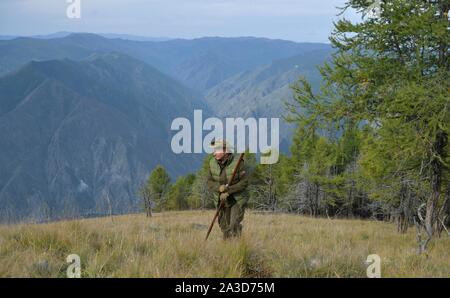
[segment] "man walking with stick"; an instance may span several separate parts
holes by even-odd
[[[245,209],[248,201],[248,197],[245,190],[248,184],[248,174],[244,169],[244,152],[237,158],[232,152],[232,147],[225,141],[219,140],[211,142],[213,150],[213,158],[211,158],[209,165],[209,175],[207,184],[210,190],[218,194],[218,208],[215,216],[208,231],[206,238],[207,239],[217,216],[218,217],[219,225],[223,233],[223,238],[228,239],[231,237],[239,237],[241,233],[242,227],[241,223],[244,217]]]

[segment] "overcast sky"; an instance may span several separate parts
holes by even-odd
[[[0,0],[0,35],[33,35],[54,33],[60,31],[104,33],[122,33],[154,37],[189,38],[208,36],[252,36],[285,39],[294,41],[327,42],[333,21],[338,19],[339,7],[343,6],[346,0],[125,0],[81,0],[81,19],[71,19],[67,17],[66,12],[69,0]],[[349,19],[356,20],[358,16],[350,12],[344,15]]]

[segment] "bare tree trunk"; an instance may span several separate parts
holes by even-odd
[[[428,237],[427,238],[423,240],[421,230],[422,232],[422,223],[418,221],[417,222],[415,217],[414,219],[414,222],[416,226],[417,230],[416,235],[418,244],[419,244],[418,254],[421,254],[425,252],[428,244],[431,239],[432,238]],[[419,207],[419,211],[420,213],[420,209]]]
[[[144,202],[144,208],[146,213],[146,217],[150,217],[152,216],[151,199],[151,194],[149,194],[147,190],[144,190],[142,194],[142,195]]]
[[[307,196],[308,208],[310,212],[310,216],[313,216],[313,205],[312,192],[312,188],[311,183],[308,182],[307,185]]]
[[[273,200],[273,182],[272,169],[272,165],[269,165],[269,173],[268,182],[267,182],[269,187],[268,192],[268,205],[270,211],[271,209],[272,213],[275,209],[275,208]]]
[[[146,211],[146,215],[148,218],[148,207],[147,198],[146,194],[143,194],[144,207],[145,213]]]
[[[314,217],[316,217],[318,216],[319,200],[319,184],[317,183],[314,184],[315,189],[314,200]]]
[[[152,217],[152,210],[151,201],[151,197],[149,194],[146,199],[147,201],[147,217]]]
[[[112,210],[112,205],[109,194],[110,194],[110,190],[108,188],[107,193],[107,201],[109,209],[109,215],[111,219],[111,221],[113,221]]]
[[[431,194],[427,201],[426,205],[425,228],[429,239],[431,240],[432,237],[436,228],[437,216],[436,210],[440,195],[441,191],[442,167],[442,162],[437,158],[435,156],[431,162]],[[444,156],[444,148],[446,145],[447,140],[447,136],[444,132],[440,131],[437,135],[433,150],[437,156],[442,157]],[[428,239],[427,243],[430,241]]]
[[[446,196],[446,200],[445,202],[442,210],[443,210],[442,214],[444,218],[443,221],[445,226],[450,226],[450,182],[448,182],[447,187]]]
[[[441,208],[438,213],[438,223],[437,221],[438,229],[438,237],[441,237],[442,230],[446,230],[447,233],[450,237],[450,233],[447,228],[447,227],[450,223],[450,182],[448,182],[447,185],[446,193],[444,203],[443,203]]]
[[[400,233],[406,233],[411,219],[411,196],[410,187],[407,181],[402,181],[401,184],[401,188],[399,196],[400,196],[400,204],[398,209],[397,226],[397,231]]]

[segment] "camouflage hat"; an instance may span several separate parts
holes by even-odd
[[[218,149],[225,149],[226,152],[232,152],[234,147],[225,140],[218,139],[218,140],[213,139],[210,144],[210,146],[213,150]]]

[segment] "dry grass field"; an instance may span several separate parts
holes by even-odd
[[[70,254],[79,254],[81,261],[81,277],[366,277],[366,261],[368,254],[378,254],[381,258],[381,277],[450,277],[450,238],[445,235],[439,239],[434,239],[427,254],[417,255],[414,227],[405,234],[398,234],[393,224],[375,221],[318,219],[295,215],[281,214],[265,214],[250,212],[246,214],[242,239],[223,242],[219,228],[215,226],[209,240],[205,243],[204,238],[214,211],[186,211],[160,213],[148,218],[140,214],[39,224],[5,225],[0,226],[0,277],[66,277],[67,264],[66,257]]]

